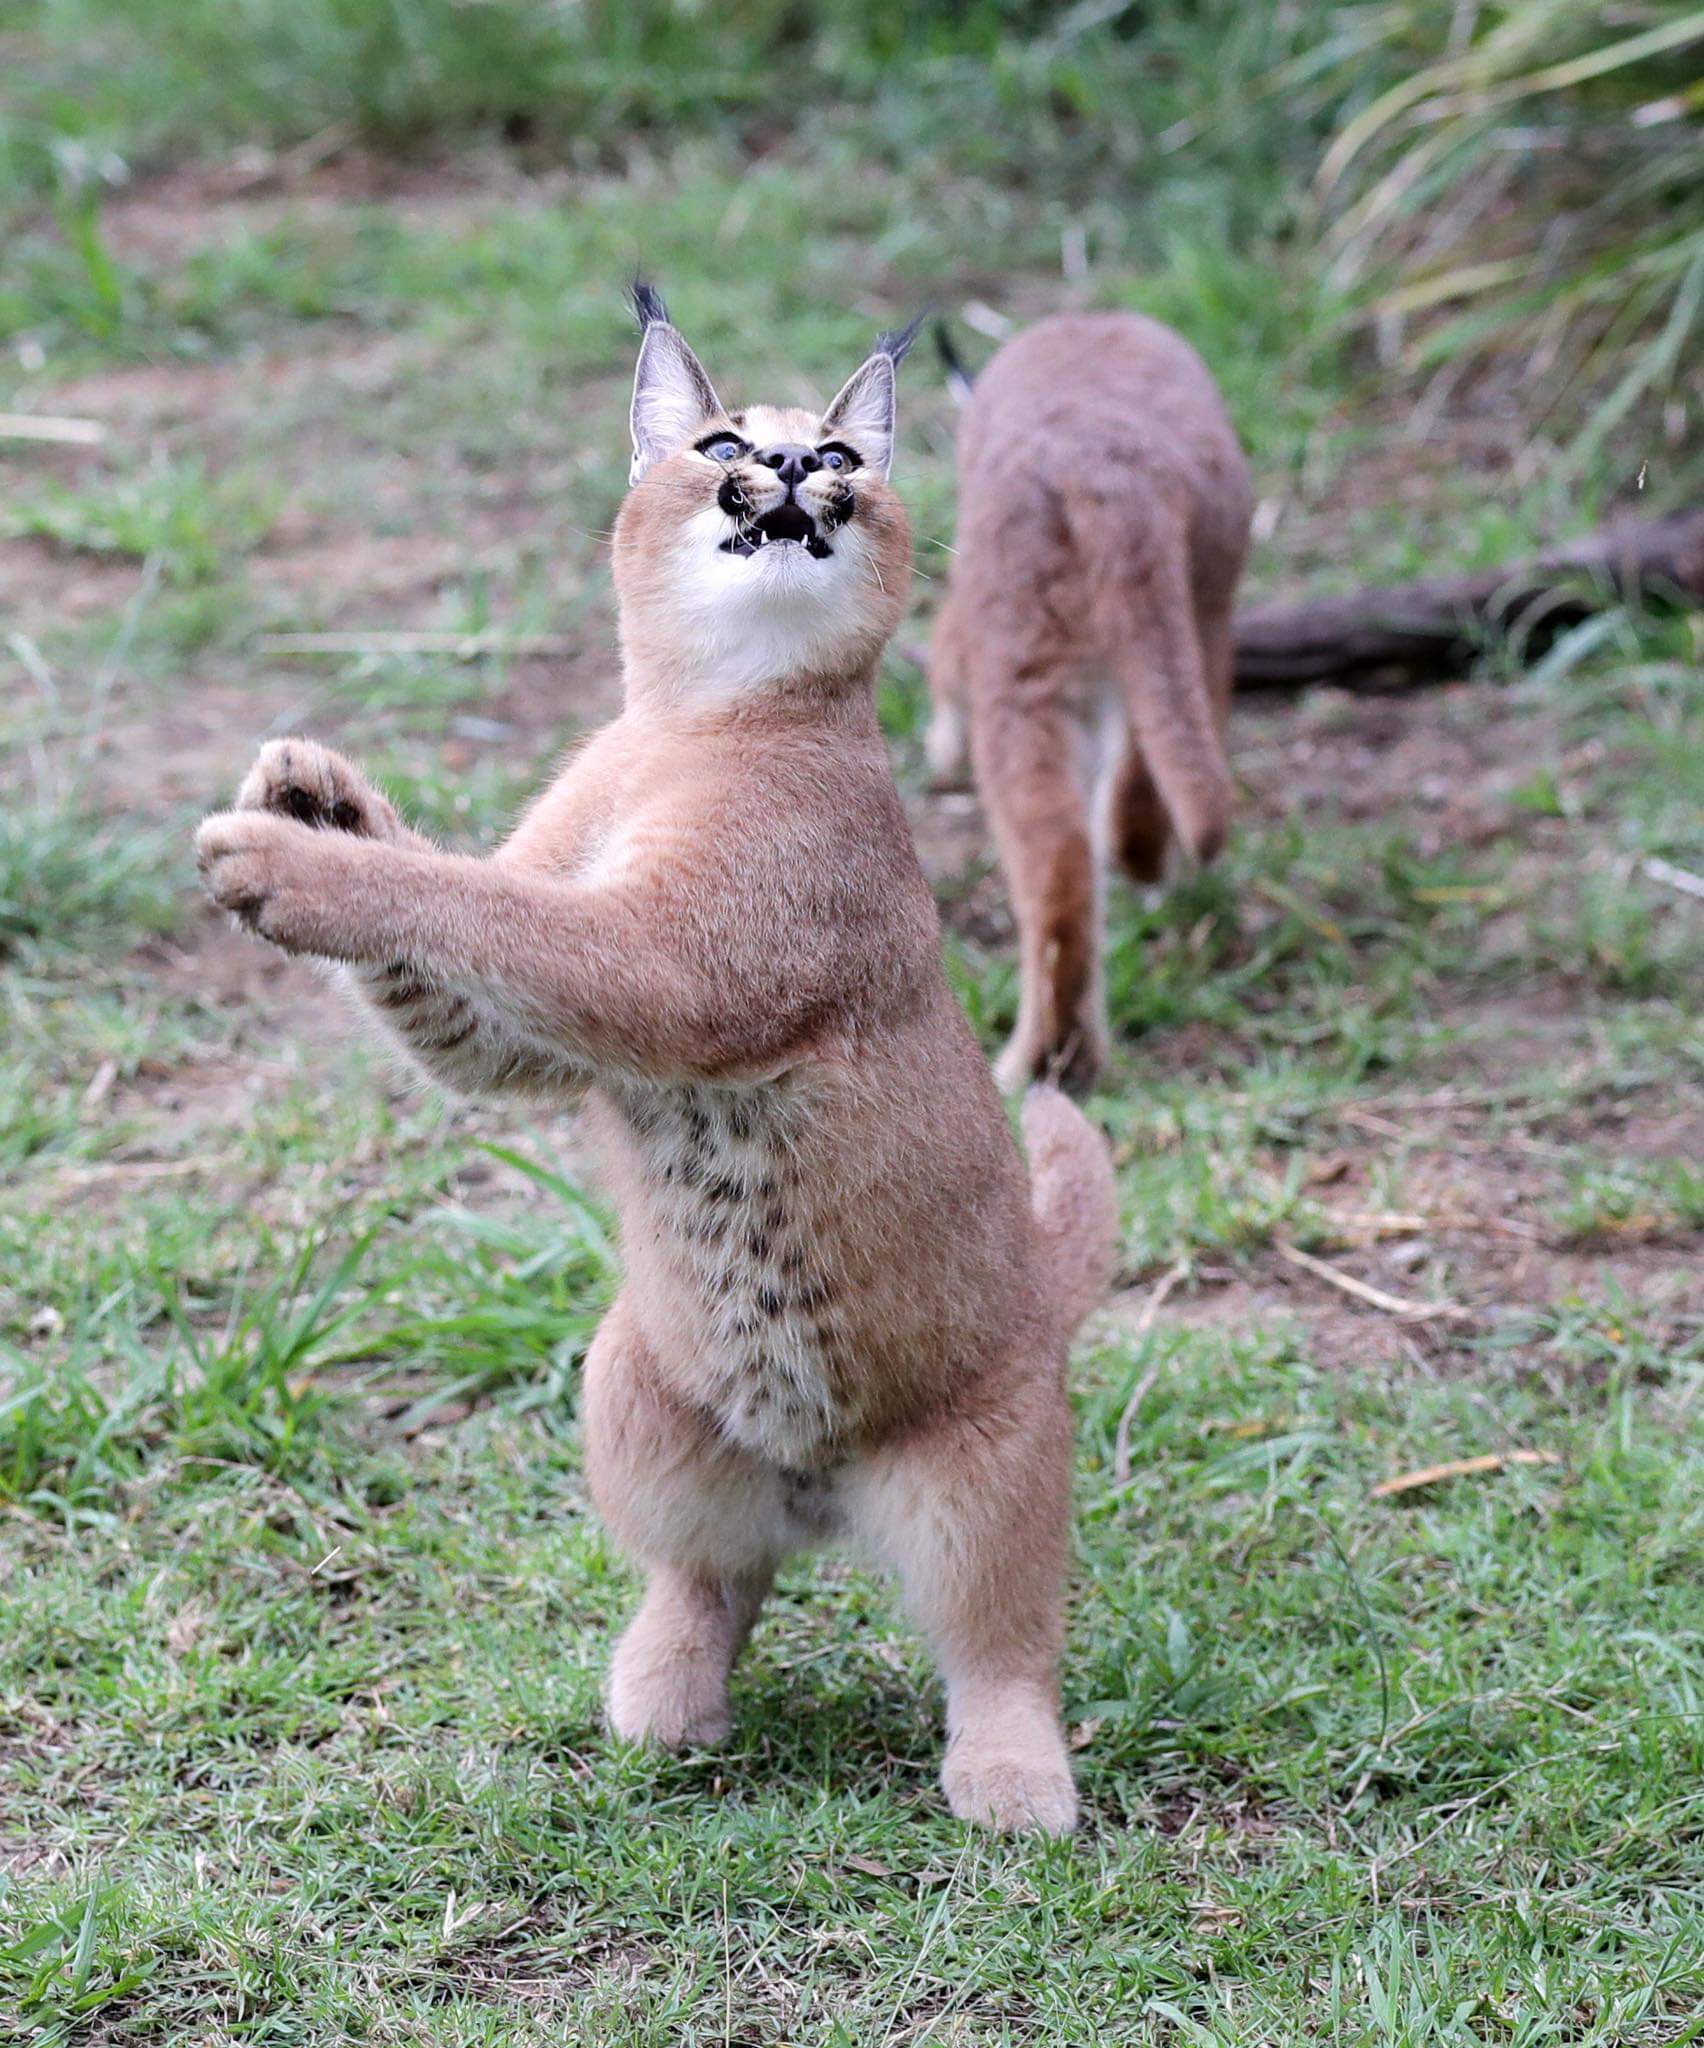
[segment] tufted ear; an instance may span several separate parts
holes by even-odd
[[[915,338],[923,318],[921,314],[904,329],[879,335],[872,353],[845,384],[822,417],[823,435],[841,437],[857,451],[863,462],[886,479],[891,466],[895,427],[896,371]]]
[[[661,295],[641,280],[632,286],[632,300],[642,328],[630,415],[633,447],[630,483],[637,483],[650,466],[690,442],[705,423],[721,414],[722,406],[699,361],[669,317]]]

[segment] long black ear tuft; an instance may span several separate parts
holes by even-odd
[[[927,317],[927,309],[915,316],[903,329],[884,331],[877,336],[872,353],[887,358],[897,366],[907,355]]]
[[[653,324],[670,322],[667,307],[660,293],[640,275],[635,275],[630,287],[630,296],[642,333]]]
[[[641,331],[630,418],[633,446],[630,482],[637,483],[651,465],[682,447],[723,409],[701,364],[669,317],[662,296],[640,276],[635,278],[629,290]]]

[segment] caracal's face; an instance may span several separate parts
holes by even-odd
[[[893,358],[874,355],[824,411],[762,405],[725,409],[676,330],[655,317],[646,328],[634,398],[634,482],[615,529],[615,572],[628,655],[650,669],[664,663],[689,685],[738,690],[803,674],[838,674],[871,662],[901,615],[909,576],[909,532],[903,508],[887,480],[893,433]]]

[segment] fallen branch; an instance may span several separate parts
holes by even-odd
[[[1465,1319],[1469,1313],[1465,1308],[1447,1302],[1429,1303],[1397,1296],[1342,1271],[1289,1243],[1275,1240],[1275,1248],[1283,1258],[1347,1294],[1403,1321],[1422,1321],[1440,1319]]]
[[[1561,633],[1609,605],[1639,596],[1704,606],[1704,507],[1649,521],[1621,520],[1534,561],[1493,571],[1286,605],[1257,606],[1236,618],[1235,683],[1242,689],[1284,689],[1328,680],[1350,689],[1421,683],[1460,674],[1492,638],[1513,637],[1535,654]]]

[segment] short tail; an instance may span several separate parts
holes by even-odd
[[[1232,819],[1233,787],[1197,624],[1189,571],[1181,557],[1138,557],[1121,532],[1115,508],[1101,499],[1069,506],[1071,529],[1092,576],[1100,639],[1121,681],[1133,731],[1181,847],[1197,863],[1211,862],[1223,846]]]
[[[933,330],[936,347],[944,369],[948,387],[957,404],[963,405],[969,399],[972,389],[972,376],[959,353],[945,322],[937,322]]]
[[[1110,1156],[1105,1141],[1060,1090],[1042,1083],[1027,1090],[1022,1110],[1022,1127],[1030,1167],[1033,1207],[1043,1244],[1055,1301],[1067,1334],[1074,1332],[1085,1316],[1105,1298],[1111,1279],[1118,1237],[1116,1192]]]

